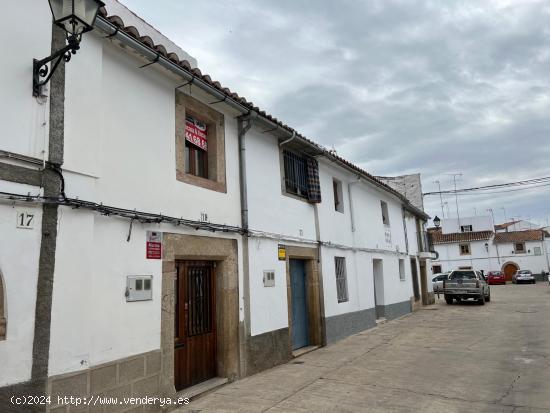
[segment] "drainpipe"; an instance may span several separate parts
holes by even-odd
[[[286,144],[292,141],[292,139],[293,141],[296,135],[296,133],[297,132],[293,131],[291,137],[288,139],[279,143],[280,148],[281,147]]]
[[[247,368],[246,361],[248,337],[250,336],[250,301],[249,260],[248,207],[247,188],[246,165],[246,134],[252,126],[257,115],[253,112],[246,115],[238,116],[238,131],[239,165],[240,198],[241,208],[241,226],[243,230],[242,243],[243,269],[243,290],[244,312],[244,321],[240,329],[240,377],[247,375]]]

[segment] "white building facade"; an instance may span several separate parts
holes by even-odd
[[[513,224],[494,224],[490,216],[460,217],[460,222],[456,219],[441,219],[441,228],[437,229],[432,228],[430,232],[435,250],[438,254],[438,259],[432,262],[433,273],[448,271],[455,269],[471,269],[482,270],[486,273],[490,271],[504,271],[509,281],[516,270],[530,270],[535,274],[546,274],[549,270],[546,230],[534,229],[532,225],[524,224],[515,228]]]
[[[396,318],[434,300],[428,277],[430,256],[423,232],[428,216],[397,190],[310,141],[199,71],[193,58],[115,1],[108,1],[91,32],[84,35],[78,54],[60,67],[38,97],[32,96],[32,58],[46,56],[65,45],[64,33],[52,24],[48,3],[25,0],[9,6],[11,16],[23,15],[34,32],[12,38],[13,55],[2,79],[2,139],[0,143],[0,227],[3,232],[0,265],[0,407],[9,406],[11,395],[40,394],[55,396],[173,396],[185,389],[216,376],[230,381],[289,360],[294,351],[324,345],[376,325],[376,320]],[[55,400],[44,409],[69,412],[72,408]],[[18,28],[9,26],[21,18],[5,22],[1,30],[17,33]]]

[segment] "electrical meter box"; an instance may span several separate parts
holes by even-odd
[[[275,271],[273,270],[265,270],[263,274],[263,281],[264,287],[274,287],[275,285]]]
[[[127,302],[142,301],[152,300],[152,275],[132,275],[127,277],[127,281],[125,294]]]

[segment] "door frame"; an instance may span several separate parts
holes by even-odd
[[[210,295],[210,310],[212,314],[211,325],[211,331],[213,332],[214,336],[213,340],[215,349],[217,346],[217,284],[216,280],[217,276],[217,262],[210,260],[178,260],[175,261],[176,265],[176,275],[179,267],[185,272],[189,265],[200,265],[209,268],[211,280]],[[212,378],[218,376],[217,361],[218,352],[214,350],[214,363],[216,366],[216,370]],[[178,310],[178,299],[183,299],[178,293],[175,297],[175,310]],[[187,314],[185,314],[184,328],[187,329]],[[190,347],[187,343],[189,337],[185,336],[185,346]],[[186,296],[189,292],[187,286],[185,286],[184,289]],[[174,368],[174,383],[176,383],[178,377],[176,377]],[[175,312],[175,326],[178,319]],[[175,285],[175,291],[179,289],[179,285]],[[186,387],[190,387],[201,382],[197,382]],[[174,340],[174,352],[176,349],[176,344]],[[189,285],[188,280],[187,283]]]
[[[314,248],[291,246],[286,246],[286,271],[287,293],[288,329],[289,333],[288,344],[289,354],[292,354],[292,298],[290,268],[290,259],[294,259],[303,260],[305,265],[305,277],[307,300],[308,332],[308,338],[309,346],[320,346],[325,344],[326,340],[323,322],[324,316],[323,290],[322,281],[320,274],[319,249]]]
[[[216,364],[217,376],[233,381],[240,376],[239,306],[238,249],[237,239],[200,236],[170,233],[162,233],[162,299],[160,315],[161,327],[160,336],[161,358],[161,393],[167,396],[176,395],[175,384],[174,343],[175,309],[175,283],[176,261],[212,261],[216,262],[215,298],[216,302]]]

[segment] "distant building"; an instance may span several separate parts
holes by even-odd
[[[448,271],[455,269],[473,269],[487,271],[503,270],[510,281],[514,272],[521,269],[531,270],[534,274],[540,274],[550,271],[547,240],[549,235],[546,230],[538,228],[526,221],[515,221],[494,225],[491,216],[477,216],[471,217],[442,219],[440,227],[429,229],[431,240],[438,255],[438,259],[432,262],[433,273]]]

